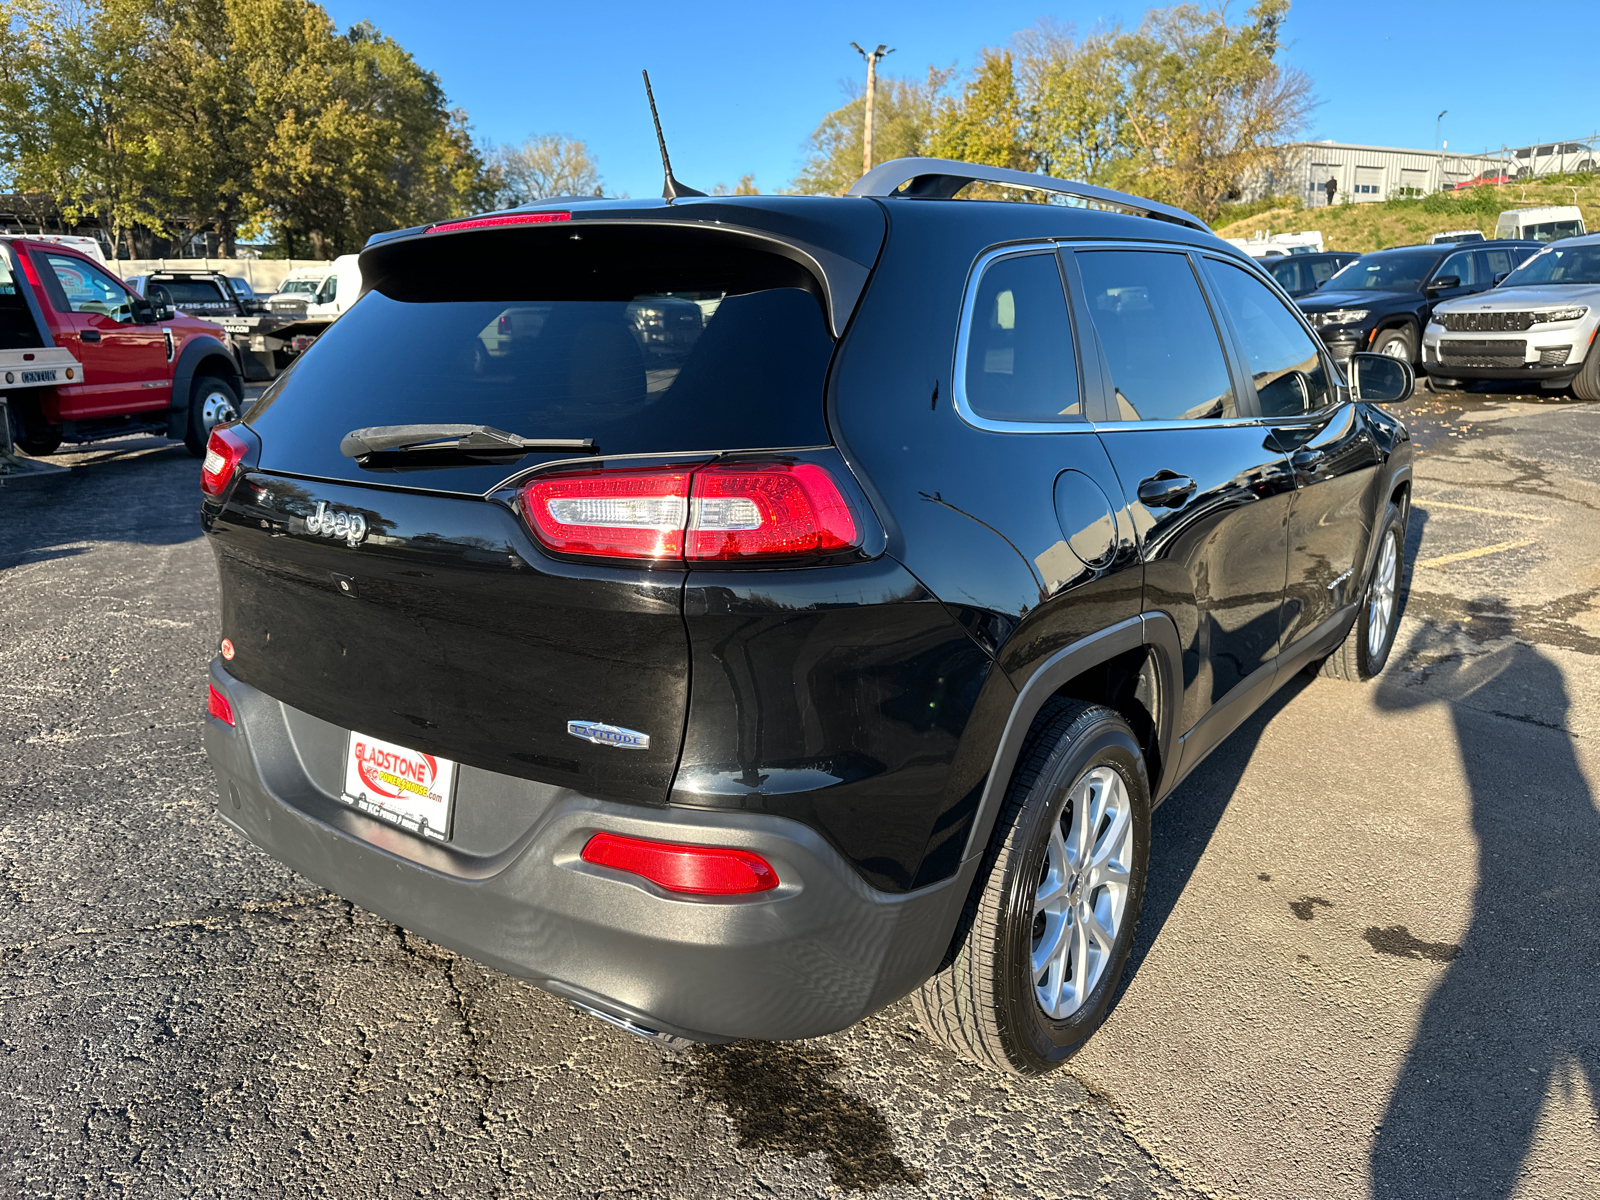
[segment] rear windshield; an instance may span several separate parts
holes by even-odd
[[[547,454],[483,465],[421,466],[399,478],[360,467],[338,451],[341,438],[355,428],[408,424],[480,424],[527,437],[594,440],[603,455],[804,447],[827,443],[823,390],[833,347],[820,301],[795,263],[774,255],[690,247],[629,254],[614,246],[579,247],[548,245],[547,252],[488,256],[466,264],[435,258],[396,268],[337,321],[246,417],[263,437],[263,467],[301,473],[480,493]]]
[[[180,306],[198,304],[227,304],[231,307],[221,290],[214,282],[202,280],[172,279],[158,279],[150,281],[165,289],[176,305]]]

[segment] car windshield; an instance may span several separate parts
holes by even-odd
[[[1501,288],[1522,286],[1555,284],[1600,284],[1600,245],[1591,244],[1571,247],[1551,247],[1529,259],[1502,282]]]
[[[280,289],[280,294],[314,294],[317,290],[319,280],[291,280],[285,282]]]
[[[1350,264],[1324,285],[1328,290],[1405,291],[1418,290],[1438,258],[1437,254],[1398,253],[1370,255]]]

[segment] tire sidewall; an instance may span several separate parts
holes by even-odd
[[[1406,348],[1405,360],[1414,363],[1416,359],[1416,339],[1409,325],[1403,325],[1381,331],[1373,347],[1373,352],[1383,354],[1382,347],[1395,340],[1402,341]]]
[[[1073,1054],[1108,1015],[1133,945],[1147,880],[1151,832],[1150,790],[1143,754],[1130,728],[1109,711],[1097,723],[1057,748],[1041,772],[1022,815],[1025,825],[1019,843],[1027,848],[1012,859],[1005,884],[1004,912],[997,958],[996,998],[999,1002],[1002,1029],[1010,1033],[1010,1058],[1025,1070],[1043,1072]],[[1119,772],[1130,799],[1134,841],[1127,903],[1110,961],[1087,1001],[1068,1018],[1058,1021],[1048,1017],[1036,1002],[1031,975],[1033,905],[1047,848],[1049,830],[1060,818],[1071,789],[1088,771],[1106,765]]]
[[[205,427],[203,414],[204,398],[214,390],[225,391],[232,399],[235,411],[242,416],[242,398],[235,387],[225,379],[214,376],[204,376],[195,380],[191,388],[188,424],[188,432],[184,440],[189,450],[197,456],[203,455],[209,439],[210,430]]]

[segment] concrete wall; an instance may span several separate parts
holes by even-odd
[[[291,270],[301,267],[330,265],[321,260],[277,259],[211,259],[183,258],[151,260],[115,260],[109,264],[122,278],[150,274],[160,270],[189,271],[219,271],[225,274],[244,278],[256,293],[269,293],[275,290]]]

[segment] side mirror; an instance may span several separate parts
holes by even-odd
[[[156,323],[158,319],[155,305],[148,299],[135,297],[131,302],[131,311],[132,323],[139,325],[146,325]]]
[[[164,286],[157,284],[152,284],[147,287],[147,301],[153,306],[154,312],[151,322],[158,322],[174,319],[176,314],[175,305],[170,293]]]
[[[1430,288],[1436,290],[1441,290],[1458,287],[1461,283],[1459,276],[1449,275],[1435,278],[1431,283]]]
[[[1415,374],[1410,362],[1387,355],[1363,352],[1352,355],[1349,368],[1352,395],[1355,400],[1369,403],[1392,404],[1404,402],[1412,396],[1415,388]]]
[[[1496,275],[1494,279],[1494,284],[1497,286],[1509,277],[1510,272],[1501,272]]]

